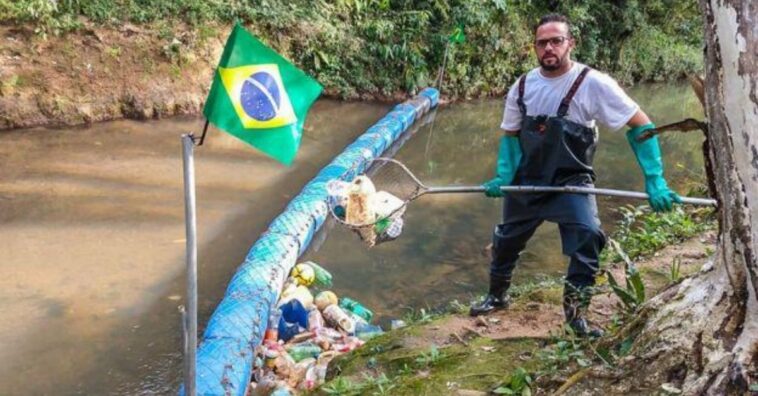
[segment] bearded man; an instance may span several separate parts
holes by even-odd
[[[499,187],[509,185],[562,186],[567,185],[593,186],[595,175],[592,164],[598,136],[596,124],[600,123],[611,130],[617,130],[626,125],[630,127],[626,134],[644,175],[650,205],[656,211],[670,210],[674,202],[680,202],[679,196],[669,189],[663,175],[663,167],[657,137],[639,143],[636,138],[645,131],[655,127],[648,117],[611,77],[571,59],[571,53],[576,44],[571,32],[570,22],[564,15],[550,14],[541,18],[535,29],[534,49],[540,66],[523,75],[514,83],[506,97],[496,176],[484,184],[488,197],[504,197],[503,223],[494,228],[489,292],[482,302],[471,306],[471,316],[486,314],[509,305],[507,293],[519,255],[538,226],[544,221],[558,223],[563,253],[570,258],[564,288],[563,307],[568,327],[579,336],[600,336],[602,332],[589,326],[585,317],[599,265],[599,255],[607,241],[600,225],[595,196],[569,193],[504,194]]]

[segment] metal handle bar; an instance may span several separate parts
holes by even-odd
[[[559,192],[566,193],[589,194],[641,199],[645,200],[649,198],[648,194],[640,192],[610,189],[596,188],[576,186],[502,186],[500,191],[514,193],[522,193]],[[420,195],[429,194],[458,193],[481,193],[485,191],[485,186],[451,186],[447,187],[429,187]],[[685,197],[681,197],[682,203],[705,206],[716,206],[716,200],[712,199]]]

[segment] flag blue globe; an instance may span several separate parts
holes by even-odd
[[[281,103],[281,93],[276,80],[270,73],[263,71],[254,73],[243,83],[240,94],[240,104],[247,115],[259,121],[268,121],[276,116]]]

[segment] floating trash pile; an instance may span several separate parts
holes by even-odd
[[[252,395],[269,395],[284,396],[314,389],[324,382],[329,362],[335,357],[361,346],[369,339],[383,333],[380,327],[371,323],[374,313],[358,302],[347,297],[338,298],[336,294],[328,290],[332,284],[332,276],[328,271],[311,261],[295,265],[284,285],[279,302],[271,312],[262,345],[258,346],[253,372]],[[314,297],[309,286],[319,291]]]

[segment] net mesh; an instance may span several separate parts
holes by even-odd
[[[426,188],[410,171],[407,167],[398,161],[390,158],[377,158],[372,163],[365,175],[361,175],[350,181],[331,181],[327,186],[329,197],[329,207],[333,218],[342,225],[355,231],[365,243],[370,246],[396,239],[402,231],[403,223],[403,217],[407,204],[423,193]],[[349,213],[351,205],[364,205],[370,206],[364,215],[359,221]],[[361,187],[361,183],[373,185],[371,187]],[[355,191],[365,189],[365,194],[360,194]],[[366,201],[361,204],[360,200]]]

